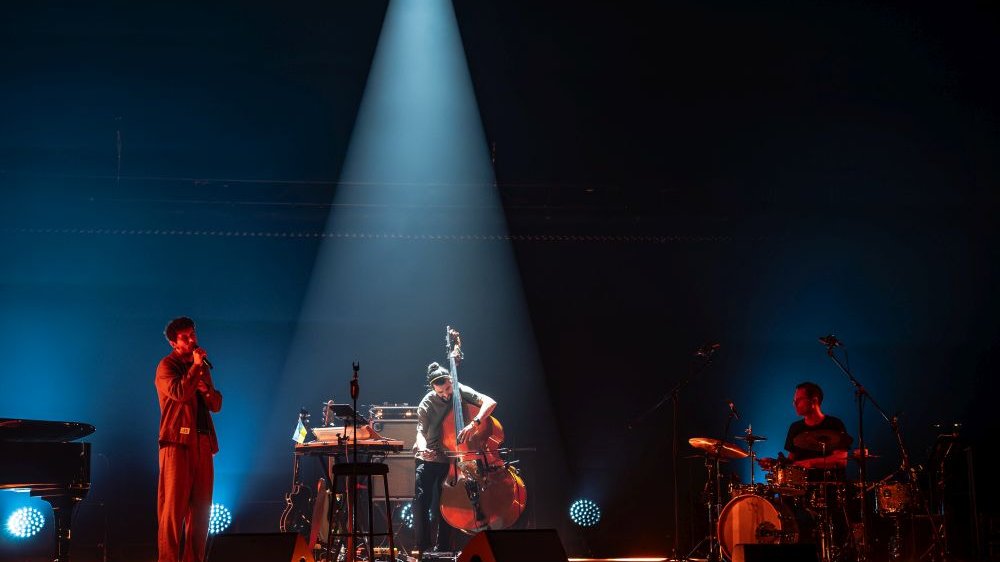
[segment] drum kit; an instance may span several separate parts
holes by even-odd
[[[843,469],[832,466],[807,469],[793,464],[779,454],[778,458],[758,458],[754,450],[754,444],[768,439],[754,434],[749,426],[743,435],[734,438],[745,443],[746,447],[708,437],[691,437],[688,442],[705,457],[708,474],[706,501],[709,507],[709,533],[691,553],[697,552],[704,544],[708,546],[707,560],[719,560],[723,557],[732,562],[742,562],[742,546],[754,544],[788,544],[809,543],[815,545],[818,562],[839,562],[864,558],[858,554],[865,531],[855,514],[860,508],[860,486],[845,479]],[[920,505],[916,491],[911,483],[880,481],[868,485],[865,491],[874,492],[876,514],[894,523],[898,536],[900,516],[915,514]],[[825,457],[829,452],[847,450],[852,442],[846,434],[827,430],[814,430],[801,433],[794,440],[794,445]],[[751,484],[729,486],[728,501],[723,505],[719,462],[750,460]],[[849,460],[876,459],[876,455],[855,450],[847,456]],[[757,483],[756,472],[758,466],[764,473],[764,483]]]

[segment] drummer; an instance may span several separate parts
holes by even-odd
[[[819,385],[812,382],[802,382],[795,387],[793,402],[796,413],[803,418],[792,423],[789,428],[784,447],[789,453],[788,458],[794,465],[809,469],[809,480],[826,479],[830,476],[841,481],[846,473],[847,455],[853,440],[847,433],[845,425],[841,419],[823,413],[821,409],[823,398],[823,392]],[[823,474],[832,469],[833,475]]]

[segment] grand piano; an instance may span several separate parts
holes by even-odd
[[[75,441],[94,433],[95,427],[87,423],[0,418],[0,486],[0,490],[22,489],[30,490],[30,495],[40,497],[51,505],[54,510],[56,550],[55,562],[69,562],[70,534],[73,512],[77,503],[87,495],[90,487],[90,443]]]

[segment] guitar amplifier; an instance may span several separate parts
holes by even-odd
[[[403,441],[404,447],[408,450],[412,448],[415,442],[417,418],[417,407],[406,404],[386,404],[380,405],[372,405],[369,409],[369,419],[374,430],[382,436]]]
[[[415,418],[407,420],[382,420],[372,419],[372,429],[383,437],[399,440],[403,442],[404,450],[411,450],[415,442],[417,421]]]

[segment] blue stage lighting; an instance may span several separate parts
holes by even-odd
[[[6,523],[6,527],[9,533],[15,537],[20,538],[28,538],[40,532],[44,525],[45,519],[40,511],[32,507],[23,507],[13,512],[8,518]]]
[[[210,510],[209,531],[210,534],[218,534],[228,528],[232,521],[232,517],[231,513],[224,505],[217,503],[213,503]]]
[[[601,517],[600,509],[596,503],[587,499],[580,499],[573,502],[569,509],[570,519],[577,525],[583,527],[592,527],[597,525]]]

